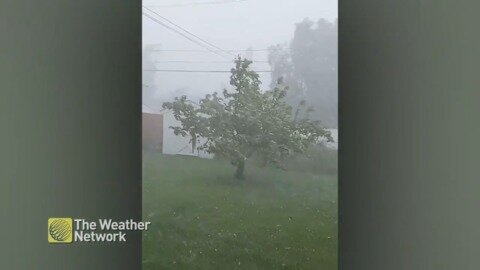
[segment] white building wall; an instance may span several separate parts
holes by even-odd
[[[331,149],[335,149],[338,150],[338,129],[327,129],[331,134],[332,137],[334,141],[332,142],[327,142],[327,140],[325,139],[321,139],[321,142],[324,143],[325,146]]]
[[[181,123],[175,119],[172,113],[168,111],[164,112],[163,133],[163,148],[162,153],[172,155],[185,155],[196,156],[204,158],[213,158],[213,155],[208,153],[204,151],[195,150],[195,153],[192,153],[192,145],[190,142],[191,137],[184,137],[175,135],[173,131],[169,126],[181,126]],[[206,141],[204,140],[206,139],[200,138],[200,143],[197,143],[197,147]]]

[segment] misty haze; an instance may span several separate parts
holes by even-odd
[[[143,219],[152,222],[151,229],[143,235],[143,268],[148,269],[337,269],[337,238],[338,72],[338,42],[337,1],[293,0],[189,0],[177,1],[143,0],[143,103],[142,107],[143,183]]]
[[[283,0],[220,1],[215,4],[194,5],[195,1],[168,1],[144,0],[143,5],[157,12],[162,12],[162,16],[209,42],[228,52],[213,53],[144,16],[143,21],[143,48],[144,52],[143,69],[148,70],[143,72],[143,90],[144,104],[155,109],[161,109],[162,102],[170,100],[174,97],[185,94],[197,100],[207,94],[229,86],[229,73],[170,73],[148,71],[154,69],[171,70],[196,70],[229,71],[233,66],[233,57],[240,55],[253,61],[253,69],[261,71],[268,71],[279,64],[276,57],[280,52],[306,53],[293,59],[300,70],[309,68],[313,70],[303,74],[306,85],[304,91],[319,92],[326,95],[314,99],[313,102],[321,102],[329,108],[322,122],[328,122],[328,127],[336,127],[336,117],[337,99],[337,1],[325,1],[305,0],[301,1]],[[272,74],[268,72],[261,73],[263,89],[268,89],[272,80]],[[316,76],[322,76],[322,82],[314,82]],[[299,46],[311,46],[302,52]],[[306,28],[311,28],[311,33],[307,33]],[[284,71],[277,67],[276,72]],[[228,4],[223,2],[237,2]]]

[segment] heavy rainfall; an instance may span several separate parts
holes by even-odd
[[[194,0],[174,1],[144,0],[142,9],[143,27],[143,99],[142,103],[143,141],[143,204],[144,220],[152,222],[150,231],[144,232],[143,251],[143,268],[151,269],[337,269],[337,210],[338,84],[337,1],[299,0]]]

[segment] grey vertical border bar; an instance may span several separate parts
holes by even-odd
[[[375,0],[355,1],[339,0],[339,89],[340,93],[339,208],[340,225],[339,264],[341,270],[380,269],[438,270],[443,269],[480,269],[480,216],[479,137],[480,98],[479,49],[480,2],[476,1],[419,0],[391,1],[379,1]]]
[[[76,1],[54,0],[1,0],[0,5],[0,200],[1,214],[0,269],[141,269],[141,233],[128,233],[127,243],[77,243],[66,245],[47,243],[47,218],[52,217],[67,217],[92,219],[111,218],[116,220],[141,219],[141,0],[86,0]]]

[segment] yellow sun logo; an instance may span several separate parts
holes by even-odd
[[[73,227],[73,220],[70,218],[48,218],[48,243],[72,243]]]

